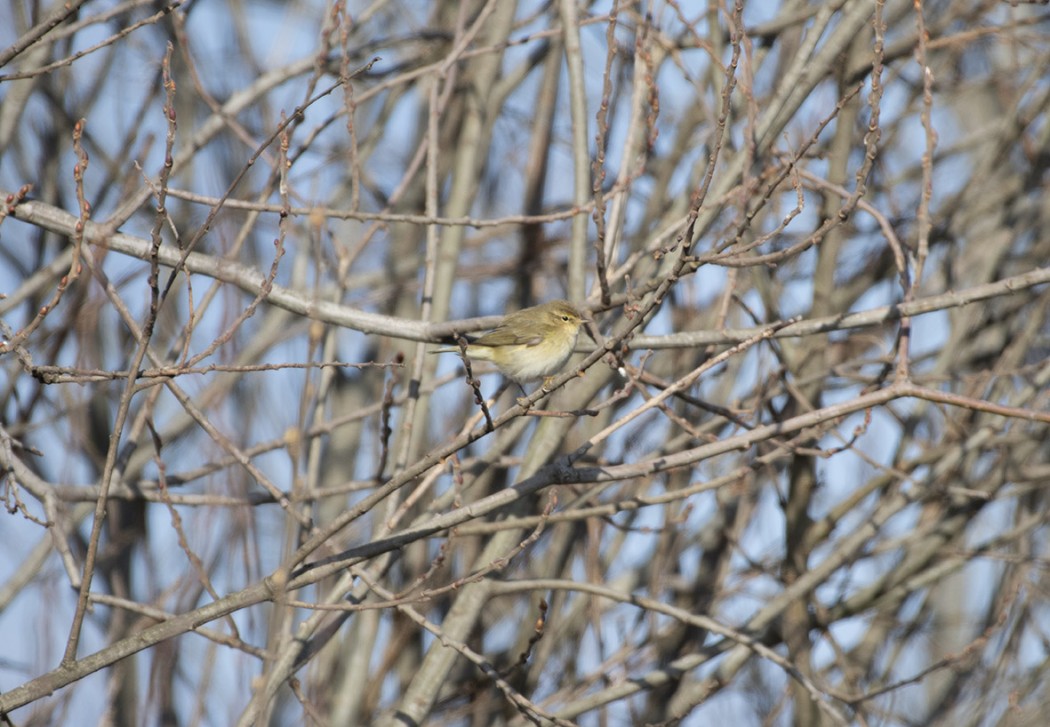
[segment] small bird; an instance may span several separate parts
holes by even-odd
[[[562,368],[574,350],[583,317],[576,307],[564,300],[556,300],[507,314],[496,328],[475,339],[468,338],[466,353],[471,359],[492,362],[506,376],[519,384],[540,379],[548,379]],[[435,349],[432,353],[461,352],[460,346]]]

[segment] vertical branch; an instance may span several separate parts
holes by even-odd
[[[347,161],[349,170],[351,191],[350,210],[360,210],[361,173],[358,138],[355,117],[357,106],[354,96],[354,85],[347,82],[344,87],[344,106],[346,114],[347,144]],[[338,24],[340,31],[340,78],[350,78],[350,31],[354,20],[346,10],[345,0],[336,0],[330,14]]]
[[[573,202],[576,207],[581,208],[586,205],[591,186],[588,179],[589,160],[585,85],[579,21],[576,0],[560,0],[559,6],[563,40],[568,74],[572,136],[572,154],[574,173]],[[573,216],[571,241],[569,247],[568,279],[567,283],[568,297],[573,300],[583,300],[585,293],[585,270],[587,219],[583,214]]]
[[[606,35],[607,50],[603,75],[602,95],[598,111],[596,115],[597,129],[595,137],[595,156],[592,166],[594,209],[592,215],[596,229],[596,236],[594,245],[596,253],[596,274],[601,293],[602,304],[608,306],[610,302],[610,288],[606,273],[607,263],[605,211],[606,212],[604,193],[606,140],[608,136],[608,115],[612,84],[611,76],[617,48],[615,34],[617,22],[617,7],[614,3],[608,19]],[[623,159],[624,167],[628,166],[628,160]]]
[[[931,121],[933,73],[928,63],[927,49],[928,37],[921,0],[914,0],[917,33],[916,60],[922,76],[923,90],[920,117],[925,134],[925,145],[921,165],[922,182],[919,204],[916,214],[917,237],[913,271],[906,283],[903,298],[904,302],[910,302],[915,299],[916,290],[922,283],[924,264],[928,254],[931,223],[929,209],[932,193],[933,156],[936,145],[937,136]],[[909,379],[911,328],[911,317],[901,319],[901,338],[898,346],[896,378],[900,381]]]
[[[119,428],[115,426],[108,449],[106,464],[95,506],[93,523],[79,585],[79,591],[76,609],[62,660],[62,664],[71,664],[75,661],[81,630],[87,607],[91,581],[94,573],[99,541],[108,498],[109,475],[115,462]],[[74,168],[74,182],[81,213],[76,224],[74,239],[74,260],[79,256],[79,249],[82,242],[85,224],[90,217],[90,205],[86,199],[83,186],[85,173],[89,162],[88,156],[81,143],[85,120],[81,119],[75,124],[73,138],[74,150],[78,160]],[[133,380],[135,374],[127,384],[121,402],[125,418]]]
[[[157,193],[156,218],[151,234],[150,270],[148,284],[150,292],[149,308],[138,341],[138,347],[130,365],[111,434],[101,478],[76,609],[63,658],[63,665],[75,662],[83,621],[86,611],[110,489],[117,474],[117,457],[119,445],[136,388],[139,369],[148,351],[159,308],[160,299],[158,254],[161,243],[160,233],[166,219],[165,203],[169,178],[171,174],[176,126],[175,97],[175,84],[170,74],[170,65],[173,48],[169,42],[162,67],[163,71],[162,79],[166,94],[164,110],[168,132],[166,139],[165,157]],[[86,199],[83,187],[84,175],[88,162],[87,155],[80,144],[84,124],[82,120],[76,126],[73,142],[79,161],[74,173],[77,195],[82,213],[77,227],[81,237],[90,207]]]

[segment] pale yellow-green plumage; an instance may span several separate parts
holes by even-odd
[[[519,383],[550,377],[562,368],[574,350],[583,316],[570,302],[562,300],[556,300],[508,314],[497,327],[469,343],[466,349],[467,356],[474,360],[491,361],[507,377]],[[431,353],[460,352],[460,347],[438,348]]]

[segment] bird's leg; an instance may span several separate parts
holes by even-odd
[[[531,404],[528,398],[528,395],[521,384],[521,383],[515,381],[514,384],[518,387],[520,392],[521,392],[522,396],[516,397],[516,401],[518,405],[526,409],[530,408]]]

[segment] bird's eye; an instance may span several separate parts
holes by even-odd
[[[568,315],[563,315],[562,318],[563,321],[568,322],[570,319]]]

